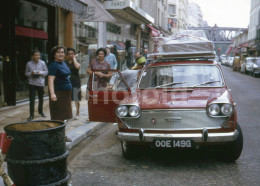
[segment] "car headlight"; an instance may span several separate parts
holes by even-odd
[[[136,116],[140,115],[140,108],[136,106],[131,106],[129,109],[129,115],[133,117],[138,117]]]
[[[117,113],[119,117],[123,117],[127,116],[128,112],[128,110],[127,106],[119,106],[117,109]]]
[[[208,107],[208,112],[211,116],[215,116],[219,115],[220,111],[220,106],[217,104],[213,104]]]
[[[223,104],[221,108],[221,112],[224,116],[228,116],[232,114],[233,113],[233,109],[232,105],[228,104]]]

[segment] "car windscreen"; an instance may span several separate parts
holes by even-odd
[[[253,58],[249,58],[248,60],[247,58],[247,63],[251,63],[255,61],[255,59]]]
[[[191,87],[220,87],[224,86],[224,81],[219,68],[213,65],[172,65],[170,66],[162,66],[150,67],[143,71],[139,84],[139,89],[145,89],[164,88],[168,88]]]

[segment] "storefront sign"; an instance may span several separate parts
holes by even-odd
[[[86,16],[85,14],[87,11],[87,5],[83,4],[83,3],[76,0],[41,0],[41,1],[49,4],[53,6],[57,6],[72,12],[76,14],[84,17]]]
[[[119,34],[120,36],[121,32],[121,27],[117,25],[111,23],[107,23],[107,31],[115,34]]]
[[[123,9],[130,6],[130,1],[124,1],[112,0],[108,0],[107,2],[106,0],[104,4],[106,9]]]
[[[146,21],[147,22],[154,23],[154,18],[152,17],[143,10],[137,6],[136,7],[135,3],[129,0],[108,0],[104,2],[104,5],[105,9],[110,10],[120,10],[128,12],[125,9],[131,10],[136,12],[136,16],[137,16],[141,19],[145,19]]]

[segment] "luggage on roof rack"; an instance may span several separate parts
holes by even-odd
[[[205,35],[204,31],[198,30],[200,31],[193,31],[187,30],[166,38],[164,37],[154,38],[154,42],[159,46],[157,53],[153,53],[147,56],[150,58],[160,58],[164,59],[167,58],[171,59],[178,58],[184,58],[188,59],[199,58],[207,58],[214,59],[215,57],[214,45],[213,42],[208,40]]]

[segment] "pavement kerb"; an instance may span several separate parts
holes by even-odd
[[[98,122],[91,122],[89,123],[81,126],[74,129],[65,135],[73,141],[71,142],[67,142],[66,145],[67,149],[70,150],[72,149],[85,139],[86,139],[92,135],[100,129],[106,125],[106,123]]]

